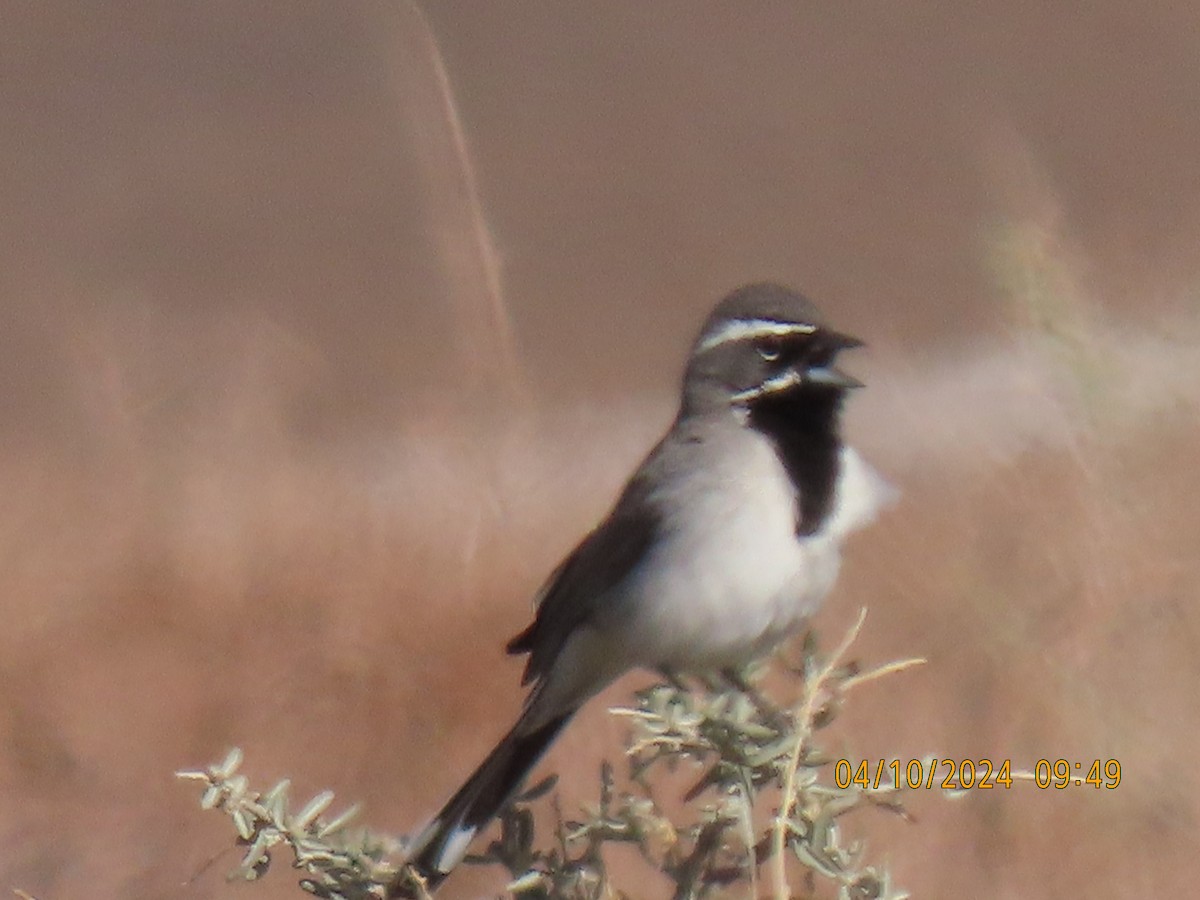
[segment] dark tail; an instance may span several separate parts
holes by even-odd
[[[569,713],[530,732],[523,732],[523,720],[517,723],[436,816],[414,840],[408,864],[424,878],[428,891],[434,890],[461,861],[475,836],[487,826],[518,788],[569,718]]]

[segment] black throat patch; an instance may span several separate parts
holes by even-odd
[[[842,395],[840,391],[802,389],[762,398],[750,407],[749,424],[773,441],[798,496],[796,534],[803,536],[812,535],[820,529],[830,514],[838,475],[841,445],[838,424]]]

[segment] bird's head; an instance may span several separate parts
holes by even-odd
[[[843,350],[863,345],[860,339],[827,328],[814,304],[801,294],[774,283],[758,283],[743,287],[726,296],[709,315],[694,345],[684,378],[684,405],[686,410],[698,412],[723,407],[753,409],[756,405],[783,400],[835,400],[848,390],[863,384],[835,366],[837,355]]]

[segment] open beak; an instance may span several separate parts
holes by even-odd
[[[789,368],[753,387],[736,394],[732,398],[734,402],[743,403],[793,388],[803,384],[823,385],[843,389],[863,388],[864,383],[834,366],[834,357],[843,350],[864,346],[864,341],[852,336],[831,331],[822,331],[821,336],[824,342],[824,347],[829,353],[829,361],[823,365],[800,369]]]
[[[834,357],[842,351],[864,346],[864,341],[851,335],[830,331],[823,331],[822,336],[832,350],[829,362],[822,366],[812,367],[804,371],[803,379],[806,383],[824,385],[844,389],[854,389],[863,387],[864,383],[834,366]]]
[[[805,382],[811,384],[825,385],[845,389],[854,389],[864,387],[864,383],[834,366],[830,365],[825,367],[812,368],[806,371],[804,378]]]

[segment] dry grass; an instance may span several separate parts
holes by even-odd
[[[998,8],[995,32],[945,15],[960,37],[915,54],[881,27],[876,47],[847,10],[756,32],[604,17],[597,32],[552,18],[542,30],[496,29],[546,53],[503,52],[507,78],[493,78],[482,28],[462,30],[445,67],[497,90],[466,97],[491,165],[469,189],[493,203],[520,303],[516,329],[534,400],[498,400],[491,378],[516,366],[516,348],[476,360],[479,322],[510,326],[498,293],[498,261],[477,211],[424,192],[463,190],[461,167],[437,168],[446,122],[426,132],[393,115],[408,78],[426,86],[409,109],[445,110],[443,87],[404,67],[429,48],[396,54],[394,15],[326,5],[205,9],[203,28],[183,8],[150,16],[135,2],[98,14],[51,2],[9,22],[13,57],[28,77],[7,82],[0,98],[14,122],[0,148],[5,174],[0,373],[0,698],[0,883],[40,897],[226,897],[223,827],[202,817],[170,773],[243,745],[259,782],[289,774],[299,795],[327,787],[364,802],[371,823],[400,833],[425,818],[503,730],[519,706],[518,665],[500,654],[542,576],[604,509],[624,474],[669,418],[679,332],[732,279],[797,273],[877,347],[855,362],[871,385],[851,408],[849,433],[904,491],[899,506],[851,546],[843,580],[817,626],[839,634],[860,604],[872,608],[864,658],[927,657],[902,694],[866,691],[845,711],[838,734],[849,757],[1121,760],[1122,787],[915,798],[916,828],[870,820],[862,832],[916,897],[1187,896],[1199,803],[1191,751],[1200,734],[1195,696],[1200,640],[1200,503],[1195,211],[1179,188],[1195,174],[1186,116],[1192,50],[1151,33],[1194,34],[1176,10],[1045,21]],[[635,675],[592,704],[549,756],[567,798],[591,795],[597,763],[621,737],[603,710],[639,683]],[[1012,121],[1051,149],[1066,202],[1029,141],[978,139],[975,119]],[[558,69],[523,86],[546,108],[495,108],[529,59]],[[627,57],[589,56],[603,35],[651,41]],[[799,79],[768,86],[726,43]],[[480,872],[455,878],[445,896],[474,896],[495,884]],[[1062,69],[1063,81],[1031,76],[1027,46]],[[698,146],[688,93],[715,127]],[[284,878],[255,896],[295,896]],[[904,12],[902,26],[943,34]]]
[[[525,444],[512,437],[492,470],[478,470],[479,453],[447,431],[403,439],[372,469],[370,452],[306,453],[278,435],[254,384],[242,397],[224,392],[209,421],[245,423],[241,434],[196,428],[190,447],[102,428],[106,445],[123,448],[86,466],[47,458],[5,467],[3,530],[10,561],[0,585],[11,621],[3,637],[8,879],[41,895],[171,896],[225,840],[169,782],[170,770],[239,742],[269,777],[290,773],[304,790],[327,786],[367,801],[371,823],[400,832],[418,822],[471,765],[517,708],[516,667],[500,658],[500,639],[521,625],[528,593],[568,539],[587,524],[666,408],[638,420],[623,441],[611,437],[629,409],[584,418],[560,432],[530,424]],[[853,598],[870,601],[875,617],[863,653],[924,655],[931,665],[903,694],[863,694],[842,723],[847,755],[989,757],[1028,767],[1038,758],[1120,758],[1125,780],[1117,792],[1041,792],[1027,785],[953,804],[916,798],[916,829],[869,823],[871,842],[885,847],[897,880],[919,895],[974,894],[985,889],[1048,896],[1089,883],[1103,896],[1173,883],[1168,861],[1184,852],[1197,784],[1181,761],[1200,724],[1190,712],[1200,579],[1190,536],[1197,533],[1200,485],[1184,461],[1198,444],[1193,408],[1166,392],[1162,407],[1116,418],[1113,428],[1064,404],[1050,434],[1032,427],[1024,447],[992,457],[944,440],[923,456],[896,445],[892,476],[906,487],[901,505],[852,547],[843,584],[823,624],[843,622]],[[597,702],[551,758],[567,790],[590,790],[597,755],[618,743]],[[921,439],[923,411],[912,405],[893,418],[855,424],[886,470],[892,444]],[[614,450],[571,464],[577,436],[610,435]],[[186,896],[222,895],[218,865],[190,885]],[[969,394],[978,384],[946,368],[944,392]],[[544,504],[573,495],[578,502],[547,516]],[[1172,350],[1169,341],[1140,363],[1151,366]],[[1050,377],[1026,367],[1021,379]],[[450,888],[470,892],[470,876]]]

